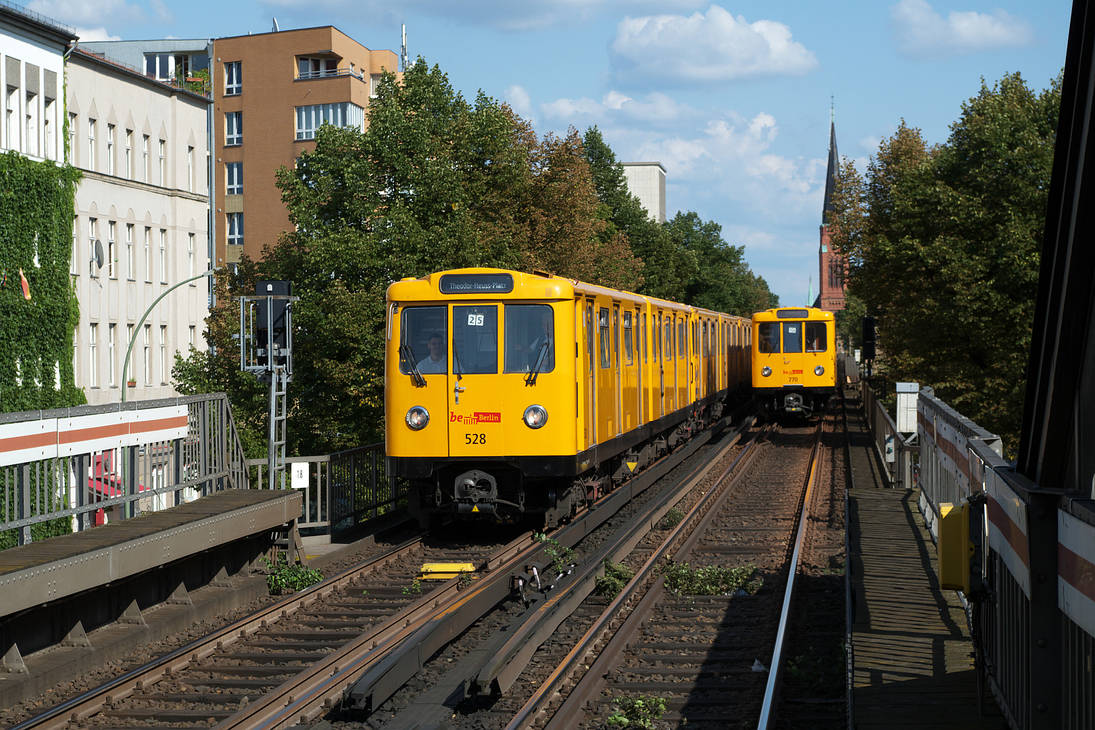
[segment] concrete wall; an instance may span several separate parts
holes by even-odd
[[[666,221],[666,172],[659,162],[628,162],[622,164],[625,177],[629,191],[640,200],[652,220],[662,223]]]
[[[207,99],[146,79],[140,73],[77,51],[70,58],[68,73],[68,111],[70,115],[72,163],[85,172],[76,194],[72,272],[80,306],[80,322],[75,335],[75,377],[91,405],[121,400],[122,370],[131,325],[137,334],[128,374],[138,382],[126,397],[131,400],[174,396],[170,372],[176,351],[185,355],[191,345],[204,350],[204,319],[208,313],[207,285],[204,279],[170,292],[153,310],[141,332],[134,329],[146,308],[172,285],[208,269]],[[95,239],[100,240],[105,260],[101,269],[91,262]],[[96,120],[93,163],[90,154],[89,122]],[[131,131],[130,166],[126,165],[126,131]],[[114,125],[114,148],[108,153],[108,125]],[[110,224],[114,223],[114,246],[110,246]],[[149,139],[147,163],[142,141]],[[159,142],[165,142],[162,167]],[[92,325],[95,329],[93,366]]]

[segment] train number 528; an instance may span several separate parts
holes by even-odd
[[[486,436],[482,433],[474,434],[466,432],[465,437],[466,444],[475,445],[482,445],[486,443]]]

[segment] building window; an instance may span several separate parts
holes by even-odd
[[[136,272],[134,238],[134,225],[127,223],[126,228],[127,267],[127,279],[134,280]]]
[[[241,61],[225,62],[225,95],[228,96],[240,94],[242,90]]]
[[[242,144],[242,111],[236,111],[225,113],[226,125],[226,134],[225,145],[238,145]]]
[[[5,95],[5,113],[4,128],[5,132],[4,143],[4,148],[15,150],[17,149],[17,127],[15,123],[18,103],[18,88],[9,86]]]
[[[189,346],[191,350],[196,349],[196,325],[189,325]]]
[[[132,150],[133,134],[132,130],[127,129],[125,132],[125,147],[124,170],[124,174],[127,179],[133,179],[132,154]]]
[[[158,146],[159,154],[159,182],[160,186],[166,186],[167,173],[166,166],[166,141],[161,139]]]
[[[108,278],[117,278],[116,266],[115,265],[117,256],[116,247],[116,222],[112,220],[108,222],[107,270]]]
[[[106,152],[107,156],[107,174],[111,175],[115,175],[114,145],[115,139],[115,125],[109,123],[107,127]]]
[[[194,148],[191,146],[187,146],[187,190],[190,192],[194,192]]]
[[[37,94],[27,91],[25,98],[25,110],[26,132],[25,141],[27,154],[32,155],[39,155],[38,140],[38,129]]]
[[[145,55],[145,75],[160,80],[169,80],[174,76],[173,57],[171,54],[160,54],[150,53]]]
[[[378,90],[382,77],[382,75],[378,74],[372,74],[370,77],[370,98],[374,98],[377,96]]]
[[[70,273],[73,275],[79,275],[78,260],[78,216],[74,215],[72,227],[72,241],[70,259]]]
[[[78,327],[74,329],[72,341],[72,364],[74,381],[74,385],[79,387],[80,383],[79,372],[79,352],[78,331]]]
[[[167,274],[166,236],[167,232],[166,229],[159,229],[159,260],[160,282],[167,283]]]
[[[298,79],[307,79],[320,78],[337,75],[337,59],[329,58],[298,58]]]
[[[159,334],[159,347],[160,381],[163,386],[167,384],[168,365],[167,358],[167,326],[161,324]]]
[[[87,169],[94,170],[96,165],[95,154],[95,143],[96,123],[96,119],[88,119],[88,152]]]
[[[91,261],[90,271],[92,276],[98,276],[98,269],[95,264],[95,247],[97,236],[97,219],[93,218],[88,218],[89,244],[89,261]]]
[[[296,140],[307,140],[314,139],[317,130],[324,123],[342,127],[352,127],[360,130],[364,129],[364,112],[363,108],[349,102],[326,104],[296,107]]]
[[[126,329],[126,344],[127,352],[134,341],[135,324],[129,323]],[[124,374],[127,382],[131,380],[135,382],[136,378],[134,374],[134,368],[136,367],[135,363],[132,367],[128,368],[126,373]]]
[[[243,212],[231,213],[227,214],[227,243],[230,245],[237,245],[242,246],[244,242],[244,227]]]
[[[58,159],[54,137],[56,124],[55,120],[56,108],[55,100],[47,97],[44,102],[43,131],[44,147],[43,156],[52,160]]]
[[[191,277],[195,276],[195,233],[188,233],[188,248],[187,252],[188,260],[188,276]]]
[[[68,153],[71,159],[69,161],[74,164],[76,161],[76,139],[77,115],[74,113],[68,113]]]
[[[144,376],[143,381],[146,386],[151,385],[152,370],[151,363],[151,324],[146,324],[144,328],[143,337],[143,354]]]
[[[144,180],[145,183],[150,182],[150,139],[149,135],[143,135],[142,146]]]
[[[91,323],[89,327],[89,360],[88,383],[89,387],[98,387],[97,368],[97,335],[98,327],[96,323]]]
[[[145,281],[150,283],[152,280],[152,268],[151,245],[151,227],[144,227],[144,251],[145,273]]]
[[[108,384],[111,388],[116,386],[116,324],[110,323],[108,326]]]
[[[230,195],[239,194],[243,194],[243,175],[242,162],[231,162],[226,164],[226,193]]]

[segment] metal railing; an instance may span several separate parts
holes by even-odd
[[[898,431],[896,424],[876,395],[871,389],[868,380],[863,380],[860,384],[863,402],[864,415],[873,438],[875,448],[889,486],[900,489],[912,488],[916,486],[915,472],[917,458],[916,435],[907,438]]]
[[[362,73],[344,68],[339,69],[298,72],[297,80],[313,80],[327,78],[350,77],[363,81],[364,78]]]
[[[366,521],[386,514],[396,509],[406,496],[406,484],[387,476],[384,443],[380,442],[325,455],[292,457],[286,459],[286,469],[290,476],[291,487],[302,491],[304,500],[303,518],[298,527],[306,534],[327,533],[336,535]],[[249,459],[247,464],[253,483],[260,489],[268,478],[266,459]]]
[[[10,547],[178,505],[226,488],[249,487],[243,456],[227,397],[222,393],[156,400],[29,412],[0,414],[0,425],[8,434],[33,434],[16,437],[39,445],[26,451],[38,454],[21,461],[17,451],[7,450],[6,464],[0,467],[0,549]],[[170,426],[163,424],[165,413],[169,415]]]

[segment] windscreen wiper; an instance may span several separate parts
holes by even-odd
[[[403,368],[410,376],[411,380],[415,387],[426,387],[426,381],[414,362],[412,352],[409,346],[405,343],[400,345],[399,350],[400,357]]]
[[[535,366],[526,376],[525,381],[526,386],[535,386],[537,377],[544,363],[550,344],[549,340],[545,340],[541,345]]]

